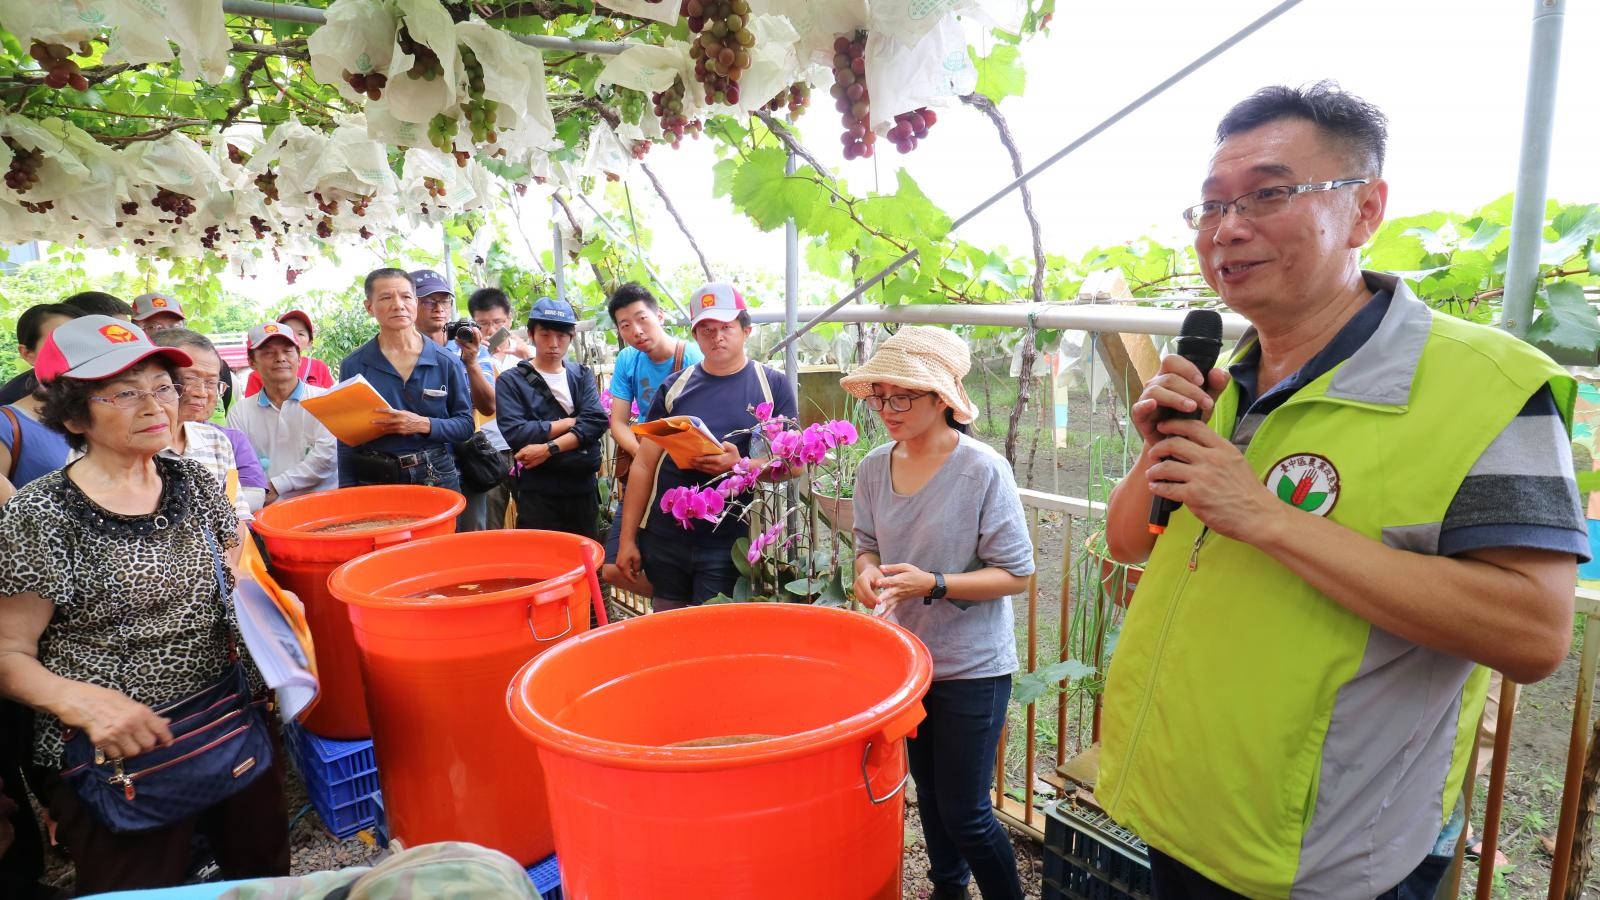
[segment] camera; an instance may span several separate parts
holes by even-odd
[[[445,327],[446,341],[456,341],[463,330],[469,330],[476,331],[476,323],[470,319],[463,318],[458,320],[447,323]]]

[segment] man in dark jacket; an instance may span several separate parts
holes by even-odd
[[[608,426],[608,413],[601,405],[596,379],[590,368],[564,359],[575,333],[576,316],[567,302],[543,297],[530,310],[528,330],[537,354],[500,375],[496,383],[497,416],[502,434],[512,450],[516,464],[515,489],[518,527],[568,532],[598,540],[598,472],[601,462],[600,441]]]

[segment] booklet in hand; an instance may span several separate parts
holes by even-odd
[[[390,409],[388,403],[361,374],[340,382],[321,395],[303,400],[301,405],[322,423],[340,441],[351,446],[363,444],[382,436],[385,432],[371,423],[376,411]]]
[[[680,469],[688,469],[695,458],[725,452],[721,442],[698,417],[678,415],[633,425],[631,430],[641,438],[649,439],[662,447]]]
[[[233,595],[241,636],[265,682],[277,692],[279,714],[286,723],[301,718],[314,706],[320,691],[313,643],[300,600],[278,586],[252,543],[247,541],[239,563],[239,575]]]

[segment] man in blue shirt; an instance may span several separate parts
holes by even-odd
[[[519,465],[516,481],[517,527],[560,531],[598,539],[598,470],[601,460],[600,443],[607,421],[593,372],[586,366],[564,359],[576,330],[576,316],[567,302],[541,297],[530,310],[528,331],[537,352],[533,360],[524,360],[500,376],[496,385],[500,427]]]
[[[607,582],[640,596],[652,596],[652,588],[647,579],[630,577],[616,565],[621,519],[621,501],[633,459],[637,455],[639,443],[630,428],[638,414],[648,410],[658,388],[670,375],[701,361],[704,356],[697,345],[672,337],[664,329],[661,308],[656,298],[643,286],[630,282],[617,289],[609,301],[608,310],[620,338],[627,343],[616,358],[610,383],[610,431],[617,449],[616,469],[617,503],[605,545],[605,562],[599,576]]]
[[[769,401],[776,416],[797,417],[797,401],[791,385],[783,376],[744,355],[752,324],[744,300],[730,284],[707,283],[693,294],[691,330],[704,356],[702,362],[666,379],[652,399],[645,421],[680,415],[698,416],[712,433],[723,437],[723,452],[697,458],[689,469],[681,469],[652,441],[640,442],[625,496],[617,564],[628,576],[648,575],[653,588],[652,609],[660,611],[701,604],[719,594],[732,594],[738,575],[732,557],[733,543],[748,531],[745,520],[729,515],[717,523],[696,521],[687,529],[658,509],[659,496],[677,486],[705,484],[751,454],[751,433],[737,433],[758,425],[752,408]]]
[[[340,381],[360,375],[384,398],[390,408],[374,410],[372,422],[385,432],[383,436],[356,447],[340,442],[338,455],[340,487],[368,484],[427,484],[459,490],[459,479],[451,447],[471,435],[473,424],[466,372],[461,360],[424,337],[416,330],[417,300],[411,279],[403,269],[384,268],[371,271],[365,281],[365,308],[379,325],[379,335],[350,354],[340,365]]]

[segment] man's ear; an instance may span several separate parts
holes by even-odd
[[[1349,246],[1353,249],[1362,247],[1372,239],[1383,223],[1386,209],[1387,195],[1387,182],[1380,177],[1369,184],[1357,186],[1357,216],[1352,226]]]

